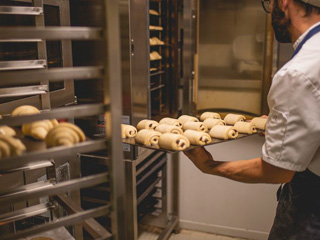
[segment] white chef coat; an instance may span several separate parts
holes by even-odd
[[[262,150],[262,159],[266,162],[278,167],[299,172],[308,169],[320,177],[320,33],[317,33],[305,43],[297,55],[279,70],[274,77],[270,91],[268,95],[268,103],[270,111],[266,129],[266,140]],[[314,25],[297,40],[293,47],[296,48],[310,30],[320,24],[320,22]]]

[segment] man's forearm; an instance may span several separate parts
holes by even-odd
[[[216,175],[228,178],[236,181],[248,183],[283,183],[291,181],[294,173],[285,169],[281,169],[264,162],[261,158],[255,158],[255,159],[225,162],[208,161],[205,168],[205,173]]]
[[[248,160],[233,161],[227,162],[214,161],[209,153],[204,150],[203,151],[193,152],[195,153],[186,154],[199,169],[203,172],[209,174],[220,176],[237,181],[241,182],[250,183],[283,183],[291,181],[291,180],[295,172],[288,170],[279,168],[264,162],[261,158],[257,158]]]

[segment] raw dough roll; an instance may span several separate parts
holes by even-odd
[[[182,128],[182,123],[177,119],[166,117],[168,118],[164,118],[159,121],[160,124],[165,124],[172,125]]]
[[[0,126],[0,135],[13,136],[17,135],[16,134],[15,130],[8,126]]]
[[[86,140],[86,137],[82,130],[77,126],[73,124],[65,122],[64,122],[53,128],[49,131],[45,139],[45,142],[48,147],[63,146],[71,146],[77,143],[82,142]]]
[[[265,130],[267,121],[267,118],[260,117],[257,117],[253,118],[251,122],[259,129]]]
[[[179,134],[165,133],[160,136],[159,143],[160,148],[177,151],[182,150],[184,150],[190,146],[190,143],[188,139],[184,136]]]
[[[1,142],[0,146],[1,156],[5,157],[12,156],[17,156],[22,155],[22,154],[26,149],[25,145],[18,139],[8,136],[0,136],[0,142]]]
[[[246,119],[243,115],[231,114],[227,114],[224,119],[227,125],[234,125],[236,122],[241,121],[245,121]]]
[[[137,134],[135,138],[135,141],[139,143],[147,146],[156,145],[158,144],[161,134],[160,132],[149,129],[141,129]]]
[[[159,124],[156,128],[155,130],[161,133],[170,133],[179,134],[183,134],[183,132],[181,128],[173,125],[163,124]]]
[[[187,122],[199,122],[199,121],[196,117],[185,115],[183,115],[178,118],[178,119],[182,124],[182,125]]]
[[[251,122],[239,122],[235,123],[234,127],[239,133],[252,134],[257,132],[256,126]]]
[[[220,119],[218,119],[208,118],[204,120],[204,124],[207,124],[205,125],[209,128],[207,129],[212,129],[214,126],[219,125],[226,125],[226,122],[224,120]]]
[[[153,120],[144,119],[146,120],[141,120],[137,125],[138,132],[139,131],[143,129],[152,129],[154,130],[157,126],[158,124],[159,123]]]
[[[206,125],[202,122],[187,122],[183,125],[183,129],[184,131],[190,129],[188,130],[192,130],[204,132],[208,132],[208,129]]]
[[[204,120],[209,118],[216,119],[221,119],[221,118],[220,114],[213,112],[205,112],[201,114],[200,119],[201,121],[205,121]]]
[[[233,139],[237,137],[238,135],[237,129],[236,131],[233,126],[229,126],[217,125],[213,127],[209,133],[210,136],[214,138],[222,139],[226,140],[229,139]]]
[[[128,138],[135,137],[137,134],[137,130],[134,126],[125,124],[121,124],[121,132],[122,138]]]
[[[186,130],[184,133],[184,134],[188,139],[192,145],[203,145],[211,143],[212,140],[211,139],[210,135],[206,133],[193,130]]]

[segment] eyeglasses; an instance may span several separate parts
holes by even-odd
[[[261,2],[262,6],[265,11],[265,12],[270,13],[271,12],[270,5],[270,0],[261,0]]]

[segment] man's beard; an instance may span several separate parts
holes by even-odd
[[[276,40],[281,43],[290,43],[292,42],[291,38],[291,34],[289,30],[289,25],[290,27],[291,23],[290,19],[286,19],[284,12],[280,9],[278,5],[278,1],[275,1],[274,3],[274,7],[272,13],[272,24],[275,34]]]

